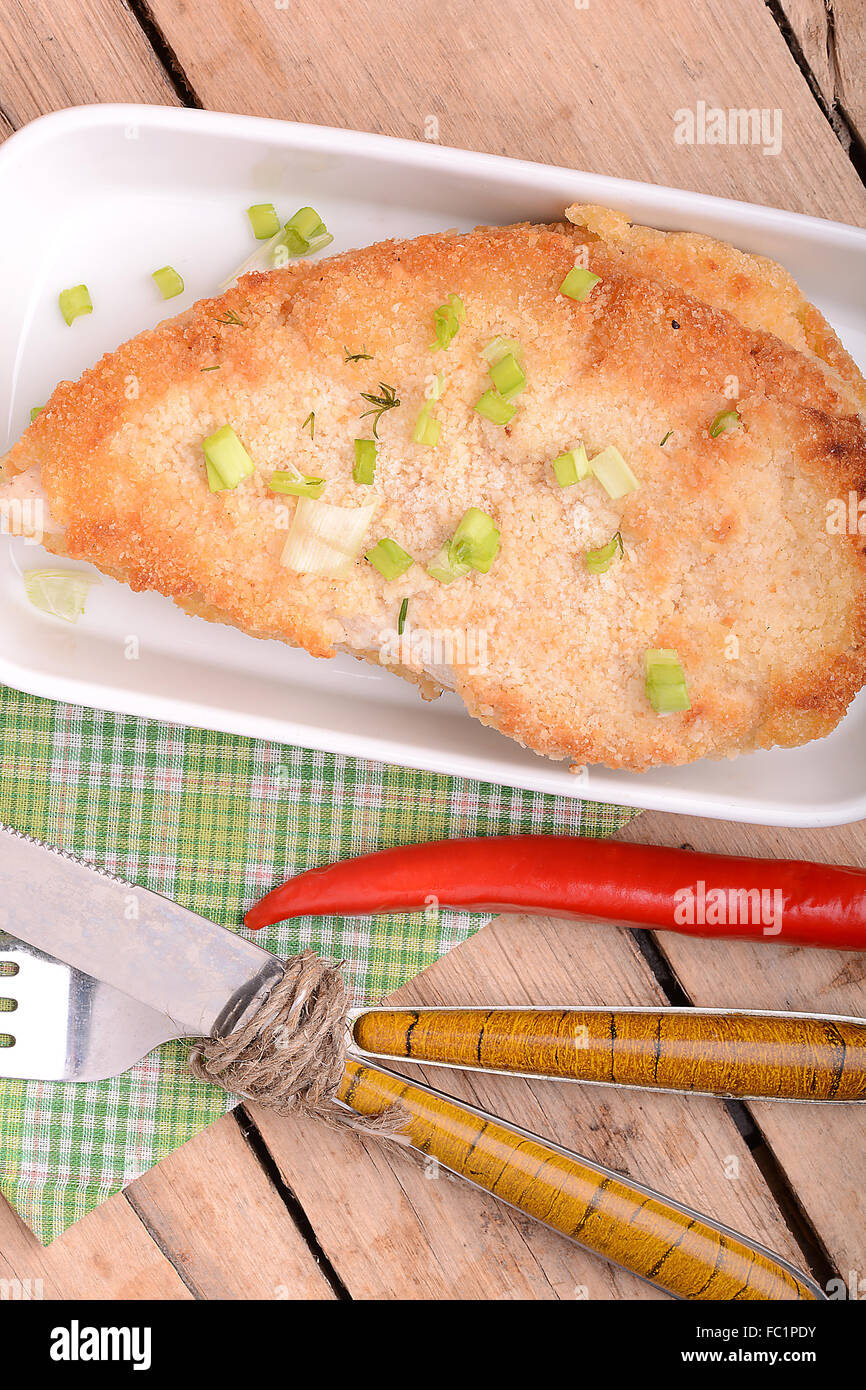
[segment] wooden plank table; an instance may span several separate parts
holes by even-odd
[[[739,197],[866,225],[863,167],[863,10],[851,0],[786,0],[769,8],[760,0],[621,0],[617,5],[443,0],[336,0],[302,12],[271,0],[216,0],[203,12],[181,0],[7,0],[0,23],[0,138],[47,110],[80,103],[119,100],[193,105],[384,132]],[[434,1181],[397,1148],[251,1108],[226,1117],[43,1250],[10,1209],[0,1202],[0,1278],[42,1279],[46,1297],[267,1298],[537,1298],[656,1299],[664,1296],[445,1174]],[[449,1089],[717,1215],[813,1271],[820,1280],[866,1268],[866,1207],[862,1118],[847,1108],[745,1104],[453,1074]],[[400,1001],[639,1004],[666,1002],[808,1009],[863,1014],[866,962],[852,955],[634,934],[619,927],[503,916],[397,993]],[[801,833],[646,812],[623,832],[623,838],[700,848],[866,864],[865,825]],[[756,146],[688,146],[675,143],[673,112],[701,100],[712,106],[779,109],[783,122],[782,150],[768,157]]]

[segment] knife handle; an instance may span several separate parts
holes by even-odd
[[[741,1235],[602,1166],[478,1110],[387,1071],[349,1059],[336,1098],[362,1116],[377,1116],[397,1102],[409,1117],[400,1132],[414,1148],[452,1172],[571,1239],[588,1250],[635,1273],[674,1296],[690,1300],[817,1301],[825,1297],[818,1285],[779,1257]]]
[[[461,1008],[371,1009],[353,1015],[352,1033],[353,1051],[365,1056],[394,1058],[461,1068],[713,1095],[815,1101],[853,1101],[866,1099],[866,1024],[856,1020],[805,1015],[647,1008],[613,1010],[593,1008],[559,1009]]]

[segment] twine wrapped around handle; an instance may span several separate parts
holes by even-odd
[[[332,1124],[386,1137],[397,1137],[408,1117],[396,1104],[378,1116],[359,1116],[333,1101],[346,1063],[346,1020],[348,1007],[341,962],[327,962],[310,949],[284,961],[284,973],[252,1015],[226,1036],[200,1039],[190,1053],[190,1070],[198,1079],[216,1084],[227,1091],[285,1114],[312,1114]]]

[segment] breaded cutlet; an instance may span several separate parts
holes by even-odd
[[[323,261],[245,277],[236,287],[127,342],[73,383],[64,382],[3,462],[1,496],[41,486],[54,522],[48,547],[175,600],[188,611],[328,657],[341,650],[388,664],[426,687],[455,689],[473,716],[548,757],[636,770],[806,741],[831,732],[866,678],[866,537],[828,528],[828,504],[866,487],[866,431],[856,408],[864,382],[826,324],[781,270],[705,239],[644,238],[614,213],[570,209],[579,226],[510,226],[382,243]],[[345,507],[379,503],[363,547],[389,536],[416,560],[399,578],[388,580],[360,555],[343,578],[297,573],[280,562],[295,500],[269,491],[271,474],[289,467],[326,480],[325,500]],[[486,512],[502,536],[489,573],[472,571],[445,585],[426,569],[470,507]],[[527,384],[505,426],[484,418],[472,408],[491,383],[481,349],[500,334],[519,343]],[[612,445],[640,485],[613,499],[594,475],[562,488],[552,461],[582,443],[591,459]],[[229,423],[256,466],[234,489],[209,490],[202,441]],[[645,656],[654,649],[675,650],[687,682],[690,709],[660,714],[647,697]],[[353,482],[354,439],[372,436],[366,401],[384,382],[401,402],[381,416],[373,486]],[[442,372],[446,388],[434,408],[442,433],[436,448],[413,442],[413,430],[434,374]],[[446,350],[431,353],[435,310],[456,293],[466,316]],[[601,277],[581,303],[558,291],[576,257]],[[605,573],[591,573],[585,557],[620,535],[623,548]],[[711,423],[734,407],[739,426],[712,437]],[[407,625],[397,658],[393,639],[401,612]]]

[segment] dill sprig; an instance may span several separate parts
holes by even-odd
[[[301,429],[305,429],[309,426],[311,440],[314,439],[315,431],[315,412],[312,410],[302,424]]]
[[[369,393],[360,393],[362,399],[370,403],[373,408],[363,413],[360,418],[364,419],[368,416],[374,416],[372,431],[374,438],[378,439],[377,427],[382,415],[387,411],[397,407],[401,404],[394,387],[382,382],[379,383],[380,395]]]
[[[224,316],[215,318],[215,321],[222,324],[234,326],[239,326],[247,329],[249,325],[242,319],[235,309],[227,311]]]
[[[372,355],[366,351],[366,344],[364,344],[361,352],[353,353],[344,345],[345,363],[354,362],[362,360],[372,360]]]

